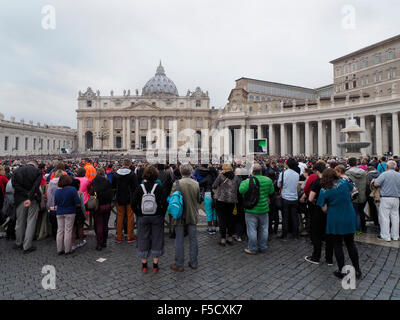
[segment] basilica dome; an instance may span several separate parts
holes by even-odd
[[[157,69],[155,76],[150,79],[143,88],[142,95],[155,95],[164,94],[178,96],[178,92],[176,87],[173,81],[169,79],[166,75],[163,67],[160,61],[160,64]]]

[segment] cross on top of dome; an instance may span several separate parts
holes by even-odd
[[[160,63],[157,69],[156,74],[157,75],[165,75],[165,71],[161,63],[161,59],[160,62]]]

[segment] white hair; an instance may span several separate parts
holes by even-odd
[[[387,169],[392,169],[392,170],[396,169],[397,165],[395,161],[391,160],[387,162]]]

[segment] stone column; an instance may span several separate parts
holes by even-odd
[[[95,132],[100,135],[101,134],[100,123],[100,118],[97,118],[94,120],[96,124],[95,127]],[[96,136],[94,136],[94,143],[95,149],[99,150],[101,147],[101,140]],[[60,146],[61,148],[61,143]],[[57,146],[58,148],[58,145]]]
[[[281,156],[285,156],[287,154],[287,150],[286,145],[287,147],[286,138],[286,133],[285,126],[286,125],[282,124],[280,126],[280,131],[281,135],[280,139],[281,151]]]
[[[110,125],[109,142],[109,149],[114,149],[114,118],[111,118],[110,121]]]
[[[399,132],[399,114],[395,112],[392,115],[392,131],[393,151],[393,155],[397,155],[398,156],[400,155],[400,151]]]
[[[273,124],[271,124],[270,123],[268,132],[269,146],[269,155],[274,155],[276,154],[275,145],[275,133]]]
[[[262,135],[262,127],[261,125],[257,125],[257,139],[261,139],[263,138]]]
[[[131,150],[131,120],[129,116],[127,119],[127,150]]]
[[[360,128],[366,130],[365,117],[366,116],[360,116]],[[360,140],[362,141],[366,141],[366,133],[364,132],[360,134]],[[362,148],[361,151],[362,155],[365,156],[366,156],[367,152],[366,153],[366,148]]]
[[[375,132],[376,144],[376,152],[378,156],[382,156],[382,121],[381,116],[382,115],[378,114],[375,119],[376,119],[375,127],[376,133]]]
[[[135,117],[135,148],[137,151],[140,147],[140,139],[139,135],[140,129],[140,125],[139,118],[137,117]]]
[[[388,118],[387,116],[383,116],[382,119],[382,152],[384,153],[389,151],[389,133]]]
[[[241,156],[246,155],[246,128],[245,124],[242,124],[241,127],[241,150],[240,154]]]
[[[306,156],[310,156],[311,154],[310,135],[310,123],[311,122],[307,121],[305,123],[305,154]]]
[[[323,126],[322,120],[319,120],[318,123],[318,155],[321,156],[322,156],[324,152],[323,149],[323,131],[322,124]]]
[[[292,152],[294,156],[299,154],[299,144],[297,123],[293,123],[292,130],[292,146],[293,144]]]
[[[334,156],[338,156],[337,138],[336,120],[337,119],[332,119],[331,122],[331,142],[332,148],[331,146],[332,151],[332,155]]]

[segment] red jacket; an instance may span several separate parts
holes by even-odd
[[[5,188],[9,180],[8,181],[7,177],[0,175],[0,186],[1,190],[3,193],[4,196],[5,194]]]
[[[313,173],[309,177],[306,181],[304,188],[304,192],[306,195],[308,197],[311,191],[311,187],[313,182],[318,179],[318,177],[317,175]]]

